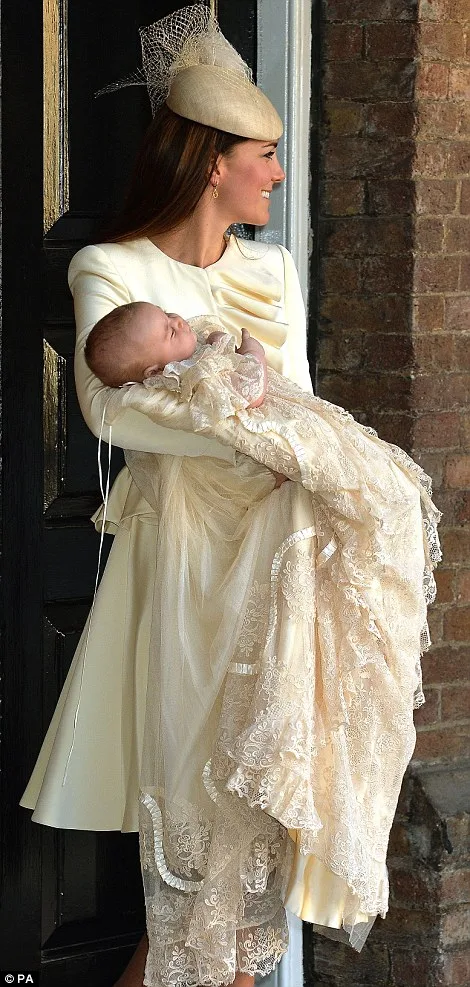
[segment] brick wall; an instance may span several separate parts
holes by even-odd
[[[374,426],[382,437],[404,446],[432,475],[436,502],[444,514],[441,530],[444,559],[437,573],[438,598],[429,616],[433,645],[422,661],[427,704],[416,714],[418,737],[414,760],[406,780],[390,846],[391,909],[385,922],[378,920],[360,957],[330,941],[306,936],[306,983],[335,985],[470,985],[470,876],[468,857],[470,790],[465,796],[465,772],[459,776],[465,797],[459,808],[463,826],[450,823],[454,807],[438,796],[451,772],[470,753],[470,0],[324,0],[316,38],[315,106],[318,118],[314,123],[315,172],[319,177],[316,248],[313,273],[315,319],[317,327],[317,393],[348,408],[358,419]],[[450,827],[455,838],[428,855],[413,835],[421,825],[423,840],[431,846],[436,832]],[[435,784],[428,789],[422,779],[431,771]],[[418,787],[422,795],[413,801],[409,792]]]

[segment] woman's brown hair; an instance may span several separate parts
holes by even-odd
[[[192,215],[207,186],[215,163],[219,155],[229,153],[234,146],[246,139],[180,117],[163,104],[157,112],[146,133],[135,163],[123,209],[108,228],[106,240],[115,242],[164,233],[173,230]]]

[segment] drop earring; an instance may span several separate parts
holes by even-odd
[[[217,199],[219,195],[218,188],[218,186],[219,182],[217,180],[213,186],[212,198],[215,199]]]

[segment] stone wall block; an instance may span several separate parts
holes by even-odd
[[[470,682],[470,656],[466,647],[440,644],[424,655],[422,659],[423,679],[426,685],[436,685],[457,682]]]
[[[349,62],[329,62],[325,71],[324,88],[326,94],[333,97],[371,101],[380,100],[403,101],[412,99],[415,86],[415,66],[407,59],[395,59],[380,63],[380,68],[374,63],[365,61]],[[446,93],[448,82],[448,69],[444,65],[445,73],[442,72],[442,65],[432,73],[433,79],[445,75]],[[440,81],[437,95],[441,95],[442,81]]]
[[[375,137],[387,139],[391,145],[395,138],[406,138],[414,135],[417,127],[416,111],[413,103],[393,102],[385,102],[364,103],[364,128],[365,136]]]
[[[457,194],[458,188],[456,180],[434,180],[418,180],[415,182],[416,202],[416,209],[418,213],[426,215],[433,214],[444,216],[455,212],[457,204]]]
[[[462,125],[462,110],[460,106],[443,100],[439,101],[421,100],[417,113],[420,139],[445,138],[457,136]]]
[[[398,142],[376,138],[358,138],[352,137],[345,139],[336,136],[325,139],[324,169],[326,176],[333,177],[366,179],[371,178],[408,178],[415,153],[413,141],[404,139]],[[447,165],[447,153],[443,157],[442,171],[445,172]]]
[[[391,293],[405,294],[409,289],[413,275],[413,259],[410,252],[397,255],[369,257],[364,258],[362,266],[362,282],[363,290],[367,293],[373,292],[379,295],[385,295]]]
[[[462,684],[457,686],[449,686],[442,689],[442,719],[449,720],[470,719],[470,684],[466,685]],[[470,895],[470,883],[469,876],[470,872],[467,872],[465,880],[466,894]],[[470,896],[461,900],[470,901]]]
[[[415,190],[414,183],[409,180],[393,179],[389,180],[369,180],[366,185],[366,210],[369,215],[398,215],[402,216],[413,213],[415,209]]]
[[[449,296],[445,299],[445,311],[444,322],[446,330],[453,331],[462,331],[466,332],[470,331],[470,301],[468,295],[464,294]]]
[[[419,51],[421,56],[426,59],[434,59],[454,61],[465,57],[465,32],[464,27],[461,23],[440,20],[440,22],[422,21],[419,27]]]
[[[397,21],[392,24],[387,22],[367,24],[365,28],[365,55],[369,60],[380,59],[411,58],[415,55],[417,40],[416,42],[417,27],[415,23],[408,21]]]
[[[413,329],[419,332],[426,331],[435,332],[441,330],[444,325],[444,297],[439,295],[415,295],[413,301]]]

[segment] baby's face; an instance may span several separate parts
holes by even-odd
[[[197,342],[197,338],[187,322],[182,317],[175,313],[165,313],[160,307],[149,304],[145,316],[147,325],[146,340],[146,353],[149,361],[148,370],[154,373],[170,362],[187,359],[193,355]],[[151,375],[146,371],[146,376]]]

